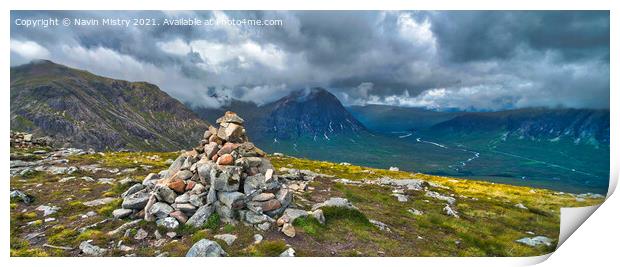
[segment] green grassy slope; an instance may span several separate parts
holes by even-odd
[[[332,197],[346,197],[358,208],[360,212],[335,208],[325,208],[326,224],[322,225],[312,219],[299,219],[295,221],[297,236],[290,239],[274,229],[264,233],[241,225],[224,225],[214,218],[199,229],[183,227],[177,231],[178,236],[156,247],[152,234],[157,228],[154,223],[143,223],[138,226],[150,232],[148,239],[140,240],[104,234],[130,220],[114,220],[82,232],[76,230],[110,217],[110,212],[121,205],[119,201],[93,208],[84,207],[83,202],[103,197],[116,197],[127,188],[121,185],[95,184],[78,180],[59,184],[62,175],[51,175],[41,172],[11,177],[11,188],[23,190],[34,197],[34,204],[11,201],[11,256],[79,256],[77,245],[84,240],[93,239],[93,244],[105,247],[112,241],[123,240],[123,244],[135,248],[130,252],[140,256],[154,256],[166,251],[171,256],[183,256],[194,242],[202,238],[213,239],[214,234],[233,233],[239,237],[231,247],[217,240],[231,256],[275,256],[285,250],[288,243],[296,250],[298,256],[532,256],[552,252],[554,248],[545,246],[531,247],[515,242],[519,238],[532,236],[530,232],[557,240],[561,207],[587,206],[601,203],[603,198],[588,198],[578,201],[577,196],[546,190],[437,176],[356,166],[346,166],[335,163],[288,157],[270,156],[275,167],[299,168],[336,176],[319,178],[309,184],[314,189],[295,195],[294,203],[301,208],[308,209],[310,205]],[[166,160],[176,158],[177,152],[116,152],[110,153],[75,156],[68,158],[72,165],[99,164],[103,168],[137,169],[115,179],[127,176],[140,181],[148,172],[156,172],[167,167]],[[355,185],[338,183],[335,179],[342,178],[358,181],[372,181],[387,176],[396,179],[423,179],[438,186],[431,189],[443,195],[453,195],[456,199],[455,207],[461,218],[448,217],[442,210],[446,202],[425,196],[423,191],[407,190],[403,193],[409,197],[409,202],[399,202],[391,193],[391,188],[372,184]],[[56,221],[44,222],[41,214],[33,209],[42,204],[60,207],[60,211],[52,216]],[[370,218],[387,224],[391,232],[382,231],[368,222]],[[96,179],[105,177],[105,174],[77,173],[71,176],[79,177],[87,175]],[[261,233],[266,239],[258,245],[254,244],[252,235]],[[105,256],[119,256],[125,253],[116,248],[110,250]],[[72,250],[45,248],[43,244],[72,247]],[[27,241],[26,234],[43,233],[42,237]],[[80,216],[93,209],[98,214],[84,219]],[[412,215],[408,209],[423,211],[424,215]],[[12,151],[13,157],[17,157],[27,151]],[[518,203],[525,205],[527,210],[514,207]]]

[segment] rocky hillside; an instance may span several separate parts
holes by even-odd
[[[48,61],[42,60],[11,68],[10,100],[11,130],[32,132],[35,136],[48,136],[55,140],[56,145],[80,148],[93,148],[97,150],[115,149],[152,150],[162,151],[179,149],[190,146],[200,135],[208,125],[182,104],[162,91],[155,85],[143,82],[131,82],[101,77],[88,72],[71,68]]]
[[[327,140],[336,136],[346,136],[356,133],[365,132],[366,128],[346,110],[339,100],[332,94],[323,88],[313,88],[306,90],[298,90],[274,102],[260,106],[245,102],[234,100],[224,107],[217,109],[194,108],[196,112],[202,118],[211,122],[215,119],[210,114],[221,112],[226,109],[236,110],[242,117],[248,118],[247,130],[253,136],[255,140],[274,142],[281,140],[292,140],[300,138],[310,138],[316,141]]]

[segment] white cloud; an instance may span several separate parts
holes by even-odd
[[[357,87],[359,95],[363,98],[367,98],[370,90],[371,91],[374,87],[374,84],[371,82],[364,82],[357,86]]]
[[[162,51],[175,55],[183,56],[186,55],[191,52],[191,47],[187,43],[182,40],[177,38],[177,39],[171,41],[165,42],[158,42],[157,45]]]
[[[420,22],[416,21],[411,15],[410,13],[402,13],[398,15],[397,23],[399,32],[401,37],[411,42],[414,46],[422,48],[427,48],[433,55],[436,51],[436,38],[433,33],[431,29],[431,23],[428,18],[427,18]]]
[[[231,71],[230,64],[232,62],[236,63],[238,67],[243,69],[258,68],[268,68],[278,70],[283,70],[286,65],[288,55],[274,44],[260,44],[250,39],[237,44],[220,43],[207,40],[195,40],[187,43],[179,39],[166,42],[159,42],[157,45],[162,51],[179,56],[187,55],[191,51],[198,52],[205,64],[200,64],[205,70],[220,74],[223,72]]]
[[[287,87],[286,84],[280,84],[276,85],[265,85],[261,86],[245,87],[241,88],[244,92],[244,93],[240,100],[254,102],[259,105],[266,104],[270,102],[274,101],[284,96],[290,92],[290,88]]]
[[[426,90],[415,96],[411,96],[408,90],[403,91],[403,93],[398,95],[391,95],[383,96],[371,95],[366,102],[368,104],[373,104],[392,105],[414,107],[424,107],[434,109],[446,109],[455,108],[465,110],[495,110],[504,108],[511,105],[516,101],[514,98],[519,98],[515,93],[500,86],[493,86],[480,85],[480,86],[452,88],[435,88]]]
[[[28,41],[23,41],[11,39],[10,42],[10,48],[11,52],[15,53],[27,60],[41,59],[45,59],[49,57],[50,53],[46,48],[42,46],[35,42],[27,40]]]

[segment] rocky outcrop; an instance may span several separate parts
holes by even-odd
[[[217,120],[219,128],[209,127],[204,133],[199,145],[190,151],[184,152],[164,171],[149,174],[142,183],[131,187],[122,195],[123,199],[122,208],[112,213],[117,217],[128,216],[128,214],[143,214],[146,221],[157,221],[158,225],[171,229],[177,228],[181,224],[187,224],[201,228],[213,213],[217,213],[223,222],[232,223],[242,222],[261,230],[270,229],[276,218],[283,213],[292,201],[292,192],[280,182],[264,152],[250,143],[243,125],[244,120],[233,112],[227,112]]]
[[[47,147],[51,145],[51,139],[48,137],[41,137],[35,138],[32,134],[28,133],[20,132],[16,132],[10,131],[10,147],[21,148],[43,147]]]

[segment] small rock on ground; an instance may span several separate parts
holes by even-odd
[[[138,240],[142,240],[146,238],[148,236],[148,232],[143,229],[139,228],[141,229],[138,229],[134,237],[134,239]]]
[[[295,250],[293,248],[289,248],[283,252],[278,256],[282,257],[295,257]]]
[[[531,238],[527,237],[516,240],[516,242],[524,244],[533,247],[541,245],[550,246],[552,245],[552,241],[550,238],[543,236],[537,236]]]
[[[260,244],[258,243],[262,242],[263,238],[263,236],[259,234],[256,234],[252,237],[254,237],[254,244]]]
[[[108,204],[116,200],[116,198],[108,197],[105,198],[97,199],[90,201],[89,201],[82,203],[86,206],[91,207],[103,205]]]
[[[195,243],[189,250],[186,255],[186,257],[214,257],[227,256],[227,254],[220,246],[220,245],[213,241],[206,239],[202,239]]]
[[[93,245],[88,242],[90,241],[83,241],[79,246],[80,250],[86,255],[91,256],[101,256],[105,254],[107,250]]]
[[[218,234],[220,235],[215,235],[214,238],[222,240],[228,245],[232,245],[237,238],[237,236],[236,235],[228,234]]]
[[[295,237],[296,233],[295,229],[293,225],[289,223],[285,223],[282,227],[282,233],[291,238]]]

